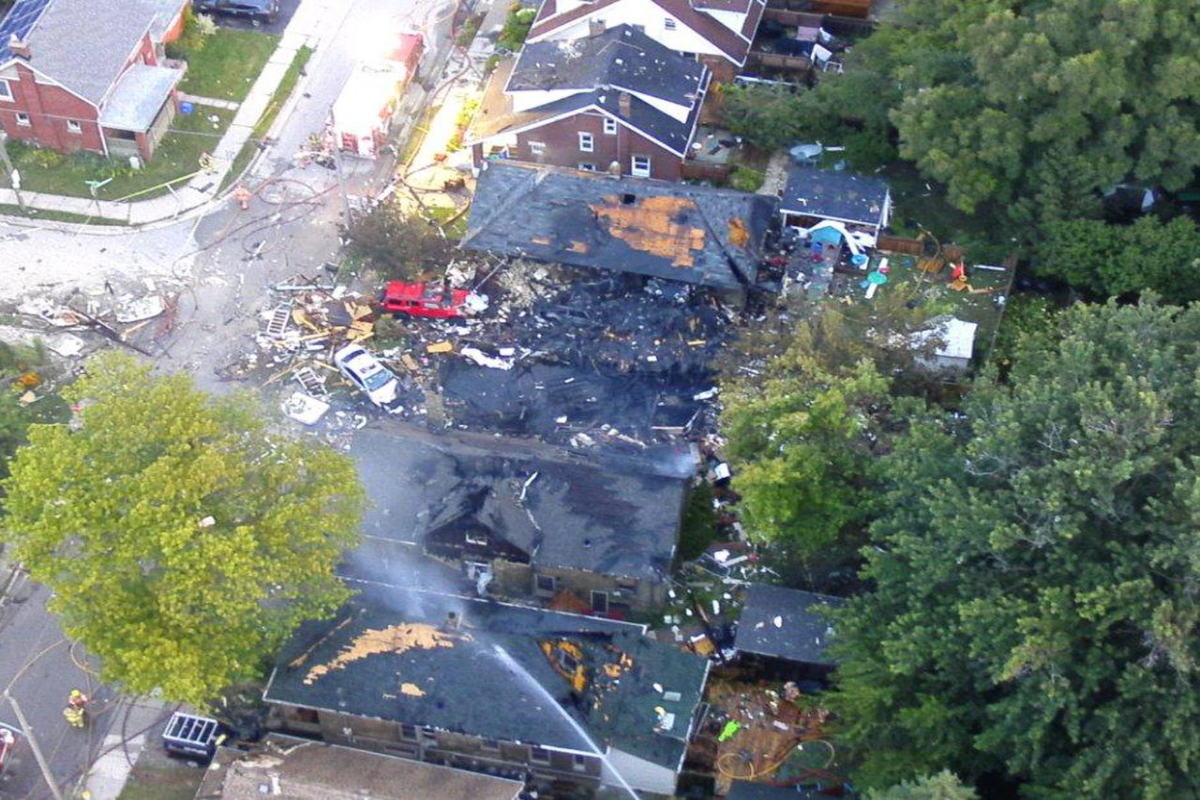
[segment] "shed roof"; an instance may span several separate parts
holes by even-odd
[[[727,289],[742,288],[756,281],[762,242],[775,209],[774,198],[730,190],[587,173],[490,161],[479,177],[463,246],[474,249],[577,266],[621,271]]]
[[[144,132],[150,129],[158,113],[181,78],[183,73],[179,70],[163,67],[134,64],[121,76],[104,106],[99,121],[103,127],[129,131]]]
[[[883,225],[889,189],[886,182],[881,179],[805,166],[790,162],[787,167],[787,183],[780,201],[781,212],[873,226]]]
[[[265,692],[266,701],[311,708],[589,754],[609,746],[675,769],[679,765],[707,672],[707,660],[646,638],[638,625],[438,594],[367,589],[331,623],[305,625],[283,651]],[[585,689],[577,693],[552,655],[565,642],[578,654],[585,673]],[[657,707],[676,715],[671,730],[655,730],[660,721]],[[458,628],[446,624],[451,610],[462,620]],[[678,699],[666,699],[669,692],[678,692]]]
[[[377,800],[426,800],[435,797],[439,800],[517,800],[524,788],[523,782],[439,766],[372,752],[271,733],[263,741],[263,750],[252,754],[229,748],[219,750],[196,796],[208,800],[256,800],[271,795],[270,787],[276,781],[282,796],[290,800],[362,800],[365,796]]]
[[[828,621],[814,609],[824,605],[836,607],[844,603],[842,598],[763,584],[751,584],[747,589],[741,616],[738,622],[734,646],[739,651],[805,663],[820,664],[833,664],[823,651],[833,630]]]

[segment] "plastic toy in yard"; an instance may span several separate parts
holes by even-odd
[[[457,318],[474,315],[486,310],[488,303],[487,296],[464,289],[450,289],[439,283],[391,281],[387,284],[381,300],[384,311],[431,318]]]
[[[9,756],[15,748],[18,738],[16,732],[6,725],[0,722],[0,774],[3,773]]]

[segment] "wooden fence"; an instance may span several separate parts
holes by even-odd
[[[886,252],[917,256],[925,255],[927,252],[932,255],[936,247],[931,241],[881,234],[877,238],[877,248]],[[955,262],[965,259],[966,251],[962,246],[952,244],[942,246],[942,256],[950,262]]]

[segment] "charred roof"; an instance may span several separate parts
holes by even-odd
[[[638,625],[439,594],[368,589],[331,622],[305,625],[283,650],[265,693],[266,701],[426,727],[490,739],[527,743],[590,754],[595,751],[571,721],[579,725],[602,750],[610,746],[677,769],[707,672],[707,660],[646,638]]]
[[[463,246],[473,249],[579,266],[633,273],[725,289],[743,288],[756,282],[763,239],[775,210],[774,198],[723,189],[625,178],[557,169],[490,162],[480,175]]]

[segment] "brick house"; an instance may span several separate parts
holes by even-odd
[[[123,0],[119,8],[89,0],[18,0],[0,24],[0,128],[12,139],[64,152],[88,151],[108,156],[150,158],[175,114],[175,88],[183,73],[161,65],[163,45],[180,35],[187,0]]]
[[[651,639],[640,625],[435,593],[367,588],[331,622],[306,624],[283,649],[263,696],[275,708],[270,725],[286,733],[450,767],[523,780],[545,798],[589,798],[603,785],[620,785],[668,796],[674,793],[689,739],[696,728],[710,662],[694,654]]]
[[[631,25],[669,49],[700,61],[709,67],[717,83],[731,82],[744,65],[766,6],[765,0],[543,0],[526,43],[577,39],[608,27]]]
[[[550,40],[526,44],[516,61],[503,63],[493,73],[480,108],[466,137],[477,168],[486,157],[498,156],[528,162],[676,181],[681,177],[682,166],[692,142],[711,75],[705,65],[677,54],[632,26],[626,24],[569,41]]]

